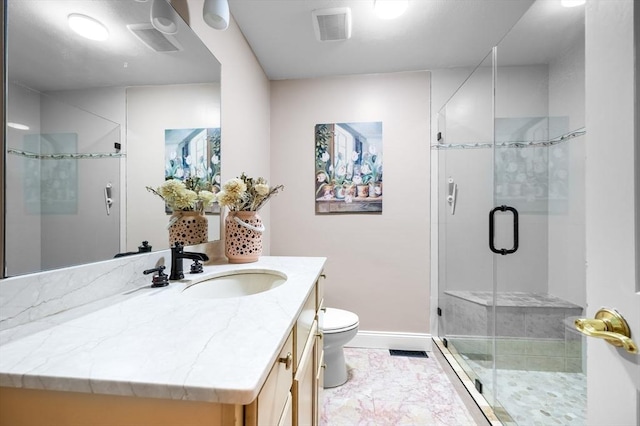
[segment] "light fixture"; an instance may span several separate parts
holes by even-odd
[[[15,129],[22,130],[29,130],[30,128],[30,127],[24,124],[13,122],[7,122],[7,126]]]
[[[109,36],[109,33],[107,29],[102,23],[95,19],[82,14],[73,13],[68,16],[68,23],[71,29],[80,35],[91,40],[102,41],[106,40]]]
[[[561,4],[563,7],[567,7],[567,8],[579,6],[585,4],[586,0],[561,0]]]
[[[178,29],[176,13],[172,6],[165,0],[153,0],[150,17],[153,27],[159,31],[166,34],[176,34]]]
[[[403,14],[406,10],[408,6],[408,0],[374,0],[374,11],[380,18],[385,19],[393,19],[398,17]]]
[[[229,6],[227,0],[205,0],[203,10],[203,20],[211,27],[218,30],[224,30],[228,28],[230,17]]]

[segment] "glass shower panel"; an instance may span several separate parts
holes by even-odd
[[[120,142],[120,125],[62,101],[55,97],[12,84],[8,92],[10,105],[21,108],[21,120],[30,125],[25,129],[7,128],[6,187],[6,221],[12,225],[6,229],[6,259],[7,275],[11,276],[58,268],[112,258],[120,249],[120,164],[123,160],[114,144]],[[107,198],[112,200],[109,206]]]
[[[564,326],[566,318],[581,315],[585,297],[584,276],[584,196],[580,189],[582,156],[577,136],[584,133],[584,16],[575,10],[570,11],[548,2],[536,1],[496,49],[495,85],[494,207],[504,206],[494,216],[494,242],[497,249],[518,247],[515,253],[494,253],[495,355],[494,400],[505,408],[496,412],[503,424],[542,424],[550,419],[560,419],[567,424],[584,424],[584,395],[586,391],[582,366],[580,338]],[[543,32],[548,43],[541,55],[540,44],[526,41],[537,39]]]
[[[493,278],[491,254],[487,248],[487,213],[492,206],[493,180],[492,170],[493,122],[493,84],[492,55],[489,54],[450,99],[439,113],[438,169],[439,177],[439,305],[443,314],[439,324],[439,336],[445,340],[450,351],[472,380],[477,380],[482,384],[485,394],[491,395],[492,382],[493,342],[492,299],[484,296],[492,294]]]

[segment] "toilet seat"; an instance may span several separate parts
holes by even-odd
[[[324,314],[322,327],[324,334],[338,333],[348,331],[357,328],[359,325],[359,319],[357,315],[348,311],[335,308],[326,308],[326,312]]]

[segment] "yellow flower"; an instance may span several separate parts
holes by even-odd
[[[188,182],[184,182],[176,179],[172,179],[166,181],[156,189],[147,186],[146,189],[163,199],[169,208],[174,211],[179,210],[184,210],[189,211],[200,210],[212,204],[215,200],[215,195],[211,192],[207,190],[197,190],[193,185],[187,186]]]
[[[239,200],[239,196],[237,194],[229,192],[223,189],[223,190],[216,194],[216,199],[221,206],[232,206]]]
[[[174,199],[173,205],[178,209],[183,210],[192,209],[195,205],[198,198],[198,194],[194,191],[190,190],[185,190],[177,195]]]
[[[255,186],[255,190],[258,195],[263,196],[267,195],[268,194],[270,189],[268,185],[266,184],[256,184]]]
[[[225,191],[236,196],[243,194],[247,190],[247,186],[240,178],[234,178],[229,180],[224,184],[223,189]]]
[[[224,207],[228,207],[232,211],[257,211],[274,195],[283,189],[282,185],[271,188],[265,179],[261,177],[256,179],[248,177],[243,173],[240,177],[228,180],[222,187],[222,191],[217,194],[216,198],[219,204]]]
[[[167,199],[171,199],[176,197],[180,194],[186,189],[184,183],[178,180],[171,179],[167,181],[156,190],[163,198]]]
[[[203,205],[207,206],[213,203],[216,197],[212,192],[205,190],[201,190],[198,194],[198,198],[201,202],[202,200]]]

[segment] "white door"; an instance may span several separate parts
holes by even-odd
[[[634,11],[634,0],[588,0],[586,6],[586,126],[587,132],[586,199],[587,295],[587,316],[591,318],[600,307],[614,308],[626,318],[631,330],[631,336],[636,344],[640,344],[640,280],[638,275],[640,251],[636,240],[640,238],[637,215],[639,203],[640,166],[636,150],[640,149],[637,105],[634,104],[634,14],[636,27],[640,26],[639,11]],[[600,339],[587,338],[588,425],[640,425],[640,355],[633,355]],[[640,3],[636,3],[635,8],[640,8]]]

